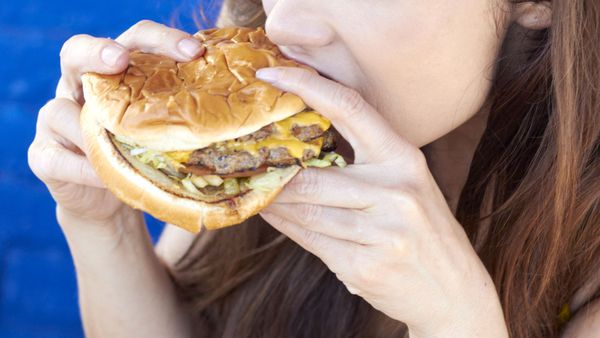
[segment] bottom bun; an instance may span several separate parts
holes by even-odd
[[[215,229],[237,224],[254,215],[271,203],[286,183],[290,181],[299,171],[302,167],[296,165],[276,169],[280,178],[279,183],[270,189],[254,189],[237,196],[216,202],[205,202],[180,190],[168,177],[152,167],[140,162],[132,163],[135,159],[130,156],[126,159],[114,145],[108,132],[97,122],[94,112],[84,105],[81,116],[81,127],[88,158],[99,176],[109,190],[118,198],[133,208],[142,210],[161,220],[181,227],[194,233],[198,233],[202,227],[209,229]]]

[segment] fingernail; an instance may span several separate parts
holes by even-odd
[[[189,58],[192,58],[196,56],[200,51],[202,46],[200,42],[194,39],[186,38],[181,40],[178,44],[178,48],[180,51],[182,53]]]
[[[278,78],[279,71],[275,69],[271,68],[262,68],[257,71],[255,76],[259,79],[268,82],[275,82],[279,79]]]
[[[109,45],[105,47],[104,47],[101,52],[101,58],[104,63],[108,66],[112,67],[115,66],[118,60],[123,54],[125,50],[122,47],[113,45]]]

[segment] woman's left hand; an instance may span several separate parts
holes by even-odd
[[[290,181],[274,201],[260,215],[270,224],[322,260],[350,290],[390,317],[407,324],[412,337],[508,337],[498,296],[491,278],[474,250],[461,225],[457,222],[429,170],[422,152],[395,132],[380,114],[361,97],[359,93],[338,83],[301,68],[276,67],[257,72],[257,77],[283,90],[297,94],[311,107],[329,119],[354,150],[355,162],[346,167],[306,168]]]

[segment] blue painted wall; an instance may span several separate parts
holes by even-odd
[[[83,336],[78,310],[76,286],[73,267],[67,246],[54,217],[54,203],[44,186],[29,170],[26,157],[27,149],[34,135],[37,112],[54,94],[55,86],[60,75],[58,55],[63,42],[74,34],[83,33],[104,37],[115,37],[138,20],[147,19],[165,23],[173,22],[183,29],[191,32],[195,31],[194,18],[203,18],[198,13],[201,4],[206,10],[205,27],[211,27],[219,7],[220,0],[105,0],[101,1],[81,0],[22,0],[18,1],[2,0],[0,4],[0,227],[0,337],[12,337],[62,338]],[[163,226],[158,221],[148,218],[150,230],[155,240]]]

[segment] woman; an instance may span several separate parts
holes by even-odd
[[[592,337],[600,333],[600,143],[600,2],[593,0],[522,1],[355,1],[227,0],[219,24],[265,25],[267,34],[290,57],[317,68],[323,77],[290,68],[264,69],[257,76],[299,96],[330,119],[353,150],[353,163],[344,169],[304,170],[289,184],[270,207],[241,225],[192,237],[168,225],[156,248],[152,247],[141,214],[125,206],[104,189],[86,159],[77,122],[82,100],[79,77],[82,72],[118,73],[127,66],[127,49],[140,49],[185,61],[200,56],[204,50],[186,33],[144,20],[113,40],[78,35],[66,41],[61,53],[62,75],[54,98],[40,110],[37,134],[29,152],[30,165],[57,201],[57,217],[70,247],[77,270],[82,316],[86,333],[93,337],[404,337]]]

